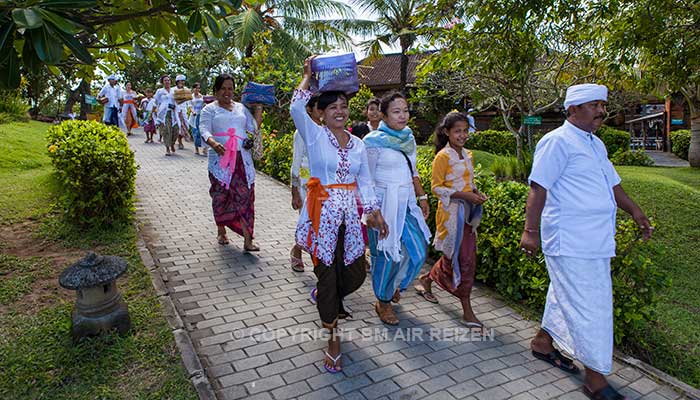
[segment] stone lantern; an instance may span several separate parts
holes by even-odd
[[[127,270],[127,262],[122,258],[114,256],[100,256],[90,251],[85,257],[62,272],[59,278],[59,283],[64,288],[77,291],[75,309],[72,314],[72,335],[74,343],[87,336],[95,336],[115,328],[121,335],[125,333],[132,327],[127,306],[117,288],[115,280]]]

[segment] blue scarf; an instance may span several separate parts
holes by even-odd
[[[383,121],[381,121],[377,130],[371,132],[364,137],[363,141],[368,148],[377,147],[388,148],[402,152],[408,156],[412,154],[416,150],[416,146],[413,134],[411,129],[407,127],[399,131],[392,129]]]

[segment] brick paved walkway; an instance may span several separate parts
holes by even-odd
[[[335,398],[358,399],[507,399],[586,399],[579,389],[581,382],[531,356],[528,345],[537,325],[526,320],[482,289],[476,287],[474,294],[475,311],[488,328],[493,328],[493,337],[486,340],[466,335],[450,339],[447,335],[464,334],[457,322],[462,309],[454,298],[436,288],[441,305],[428,304],[412,292],[405,293],[397,310],[401,325],[385,330],[373,311],[374,300],[369,278],[360,290],[348,297],[346,304],[354,313],[354,321],[339,323],[346,336],[342,345],[344,372],[333,376],[325,372],[321,362],[326,340],[313,340],[319,329],[319,316],[308,294],[316,281],[309,267],[304,274],[293,273],[287,265],[297,214],[291,210],[289,189],[265,176],[256,177],[256,215],[255,234],[262,251],[254,255],[242,253],[243,239],[230,232],[231,246],[217,245],[211,208],[205,158],[193,156],[190,143],[173,157],[164,157],[164,146],[144,143],[140,130],[130,141],[140,167],[137,178],[138,201],[137,215],[154,258],[167,280],[167,288],[188,331],[219,399],[330,399]],[[676,392],[642,375],[638,370],[615,363],[615,373],[610,380],[628,396],[646,399],[679,399]],[[387,341],[372,333],[375,329],[380,333],[387,333]]]

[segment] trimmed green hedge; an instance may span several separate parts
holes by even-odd
[[[472,150],[479,150],[498,155],[516,155],[516,139],[513,134],[507,131],[486,130],[484,131],[479,131],[471,134],[466,143],[466,147]]]
[[[674,154],[683,159],[687,161],[688,159],[688,155],[691,138],[691,134],[690,130],[677,130],[670,133],[671,146],[671,150]]]
[[[640,149],[636,150],[624,150],[621,148],[615,153],[610,157],[610,161],[615,165],[640,166],[653,166],[654,162],[652,158],[643,150]]]
[[[629,133],[621,130],[616,129],[603,125],[596,133],[604,143],[609,157],[618,152],[619,149],[628,150],[630,147],[631,138]]]
[[[50,157],[62,187],[61,201],[68,218],[77,225],[95,225],[127,222],[132,219],[134,208],[135,180],[137,166],[125,135],[117,127],[109,127],[95,121],[80,121],[74,120],[51,126],[47,132],[47,144]]]

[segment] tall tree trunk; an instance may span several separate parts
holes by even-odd
[[[402,51],[401,57],[400,70],[400,90],[405,93],[407,81],[408,66],[408,62],[409,60],[408,55],[405,54],[405,51]]]
[[[248,58],[252,57],[253,56],[254,46],[252,42],[247,46],[246,45],[245,53],[245,57]]]
[[[76,102],[80,102],[80,115],[79,119],[83,120],[87,119],[87,109],[84,94],[89,93],[89,84],[86,79],[82,79],[80,83],[76,89],[72,90],[67,98],[66,104],[64,108],[64,114],[68,114],[71,113]]]
[[[688,154],[688,159],[690,166],[696,168],[700,168],[700,103],[696,109],[696,110],[691,116],[691,137],[689,149]]]

